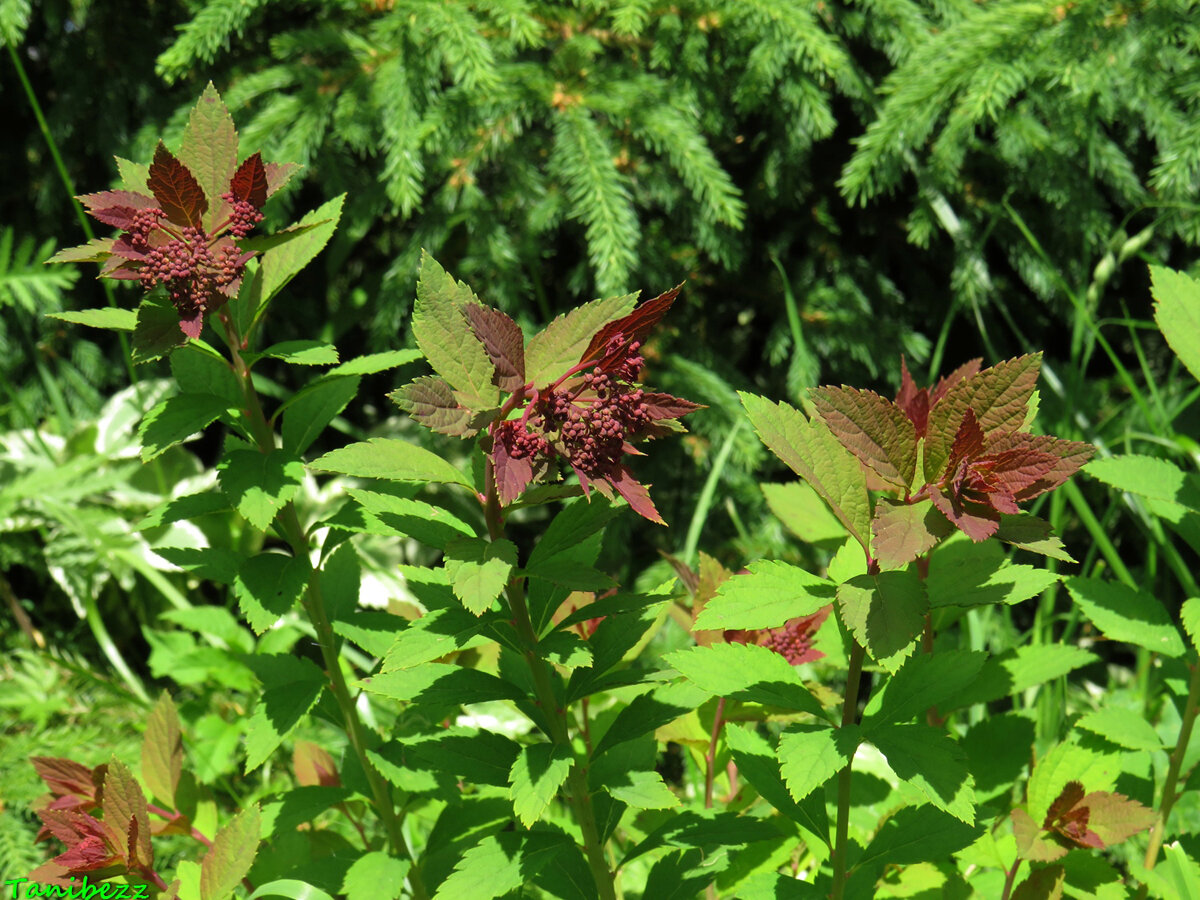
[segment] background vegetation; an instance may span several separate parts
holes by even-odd
[[[621,0],[442,2],[438,0],[162,0],[136,9],[114,0],[0,0],[0,119],[7,124],[0,164],[0,595],[6,615],[3,705],[8,734],[25,733],[36,697],[58,697],[37,723],[38,752],[129,698],[146,697],[171,664],[177,684],[205,684],[204,652],[224,639],[215,625],[162,635],[164,611],[179,618],[198,597],[132,526],[162,498],[210,476],[219,434],[142,467],[131,427],[164,389],[153,366],[132,371],[122,344],[44,317],[52,310],[134,304],[133,293],[40,265],[42,258],[87,236],[71,194],[113,181],[113,155],[145,160],[158,133],[179,135],[184,114],[210,79],[231,106],[245,145],[307,166],[269,210],[268,228],[345,190],[348,203],[335,242],[291,288],[294,305],[271,338],[321,337],[352,353],[413,345],[408,323],[421,247],[527,327],[593,297],[688,283],[649,357],[656,385],[710,406],[688,420],[692,438],[663,447],[641,474],[672,530],[625,519],[609,538],[606,567],[623,576],[657,564],[659,549],[691,559],[700,547],[734,570],[761,556],[816,559],[823,551],[788,534],[768,509],[759,482],[783,477],[742,420],[735,389],[799,401],[806,386],[843,382],[893,392],[901,353],[922,384],[975,355],[989,361],[1045,349],[1040,421],[1046,431],[1113,450],[1164,455],[1191,469],[1200,463],[1200,417],[1149,320],[1147,261],[1192,269],[1200,236],[1200,23],[1190,2],[819,0]],[[1162,521],[1136,500],[1082,480],[1055,495],[1048,514],[1087,575],[1105,567],[1154,592],[1171,608],[1196,591],[1196,523]],[[1075,637],[1081,625],[1064,592],[1051,591],[1038,602],[987,617],[979,641]],[[416,434],[384,399],[397,378],[380,374],[342,416],[345,434]],[[1133,660],[1114,653],[1086,677],[1124,685],[1152,706],[1157,684],[1148,653]],[[227,683],[228,697],[196,693],[184,715],[221,749],[241,686]],[[34,829],[17,805],[34,778],[14,773],[0,820],[0,871],[16,865],[3,836]],[[1039,735],[1060,729],[1078,680],[1041,694]],[[237,798],[236,767],[213,750],[211,776]],[[6,741],[3,771],[27,748]],[[66,702],[84,683],[93,705]],[[397,560],[380,555],[380,584]]]

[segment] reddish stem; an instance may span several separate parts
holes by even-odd
[[[182,820],[186,821],[186,817],[178,812],[172,813],[154,804],[148,803],[147,808],[149,813],[157,816],[166,820],[170,823],[174,823]],[[212,842],[206,837],[195,827],[191,826],[190,831],[191,837],[208,847],[212,847]]]

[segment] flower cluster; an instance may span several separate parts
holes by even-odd
[[[815,635],[832,610],[832,604],[808,616],[792,619],[780,628],[751,630],[726,630],[724,634],[726,641],[732,643],[755,644],[765,647],[781,655],[793,666],[822,659],[825,653],[812,647]]]

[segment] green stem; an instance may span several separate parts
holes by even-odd
[[[589,755],[575,752],[569,737],[567,710],[559,705],[549,667],[538,651],[539,640],[526,604],[523,577],[515,577],[508,583],[505,593],[514,626],[524,649],[524,655],[532,677],[536,702],[542,714],[547,735],[553,743],[569,748],[575,757],[566,782],[568,801],[575,820],[581,831],[585,854],[601,900],[616,900],[613,874],[604,853],[604,846],[599,833],[587,778]],[[489,455],[485,467],[486,493],[484,497],[485,516],[490,538],[493,542],[504,537],[504,522],[495,483],[493,464]]]
[[[1155,866],[1165,837],[1166,825],[1178,795],[1176,791],[1183,761],[1187,751],[1200,704],[1200,661],[1194,660],[1189,663],[1191,677],[1178,740],[1170,756],[1167,774],[1160,802],[1159,815],[1153,827],[1143,865],[1148,871]],[[1144,883],[1138,891],[1138,898],[1145,898],[1148,888]]]
[[[725,697],[720,697],[715,710],[709,745],[705,758],[706,767],[705,790],[705,809],[712,808],[715,774],[715,763],[717,746],[724,724]]]
[[[75,199],[76,191],[27,74],[14,45],[8,44],[9,54],[44,139],[51,154],[57,172],[66,191],[81,227],[89,241],[96,237],[81,204]],[[137,384],[138,380],[132,364],[128,339],[123,332],[117,332],[131,385]],[[108,305],[113,308],[117,306],[112,286],[105,280],[101,278],[101,286],[105,293]]]
[[[332,692],[341,713],[347,735],[368,781],[376,813],[384,826],[392,853],[413,862],[407,877],[414,899],[425,900],[429,897],[417,865],[402,832],[402,817],[397,814],[389,785],[368,757],[368,734],[358,712],[341,667],[339,644],[326,611],[318,575],[315,570],[306,587],[303,605],[314,627]],[[264,455],[276,449],[275,434],[269,425],[253,383],[250,372],[240,353],[242,343],[230,316],[223,311],[218,316],[224,328],[233,368],[243,387],[245,425]],[[295,557],[307,559],[310,551],[308,538],[292,501],[281,509],[277,522]]]
[[[851,795],[853,755],[838,774],[837,797],[837,812],[835,838],[832,856],[833,878],[831,900],[843,900],[847,872],[846,859]],[[845,693],[843,703],[841,727],[846,728],[855,723],[858,697],[866,649],[851,637],[851,648]]]

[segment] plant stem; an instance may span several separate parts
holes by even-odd
[[[715,710],[709,746],[705,757],[706,767],[705,790],[705,808],[712,808],[715,770],[716,747],[722,731],[724,722],[725,697],[720,697]]]
[[[846,865],[853,755],[838,774],[836,831],[832,857],[833,881],[830,897],[834,900],[843,900],[847,872]],[[843,704],[841,727],[845,728],[855,723],[858,697],[865,654],[865,648],[852,638],[846,687]]]
[[[338,638],[334,633],[324,605],[318,574],[315,570],[307,583],[303,604],[314,627],[332,692],[341,713],[347,735],[367,779],[376,812],[385,829],[392,852],[413,863],[407,876],[410,889],[417,900],[427,900],[428,896],[418,867],[401,830],[402,819],[396,812],[389,785],[368,757],[368,734],[359,715],[341,667]],[[262,453],[267,454],[276,450],[275,435],[264,413],[249,370],[240,354],[241,340],[230,317],[223,311],[218,315],[224,327],[234,371],[243,386],[245,423]],[[277,522],[295,557],[307,559],[310,551],[308,539],[293,503],[289,501],[280,511]]]
[[[596,820],[587,778],[589,756],[575,752],[570,740],[566,709],[560,707],[554,688],[549,667],[538,651],[539,640],[531,619],[525,597],[523,577],[516,577],[509,581],[505,593],[514,626],[524,648],[524,655],[532,677],[535,691],[535,701],[542,713],[547,735],[553,743],[570,749],[574,758],[566,783],[569,804],[582,836],[585,854],[601,900],[616,900],[613,875],[605,855]],[[504,537],[504,523],[496,488],[492,461],[489,455],[485,468],[486,493],[484,499],[485,515],[490,538],[494,541]]]
[[[1178,796],[1176,791],[1183,761],[1187,751],[1200,704],[1200,661],[1193,660],[1189,665],[1191,676],[1178,740],[1170,755],[1168,769],[1160,802],[1159,815],[1153,827],[1143,865],[1148,871],[1155,866],[1165,837],[1166,825]],[[1137,898],[1145,898],[1149,889],[1144,883],[1139,890]]]
[[[1015,882],[1018,871],[1022,863],[1022,858],[1018,856],[1015,860],[1012,866],[1006,873],[1006,877],[1001,900],[1008,900]]]

